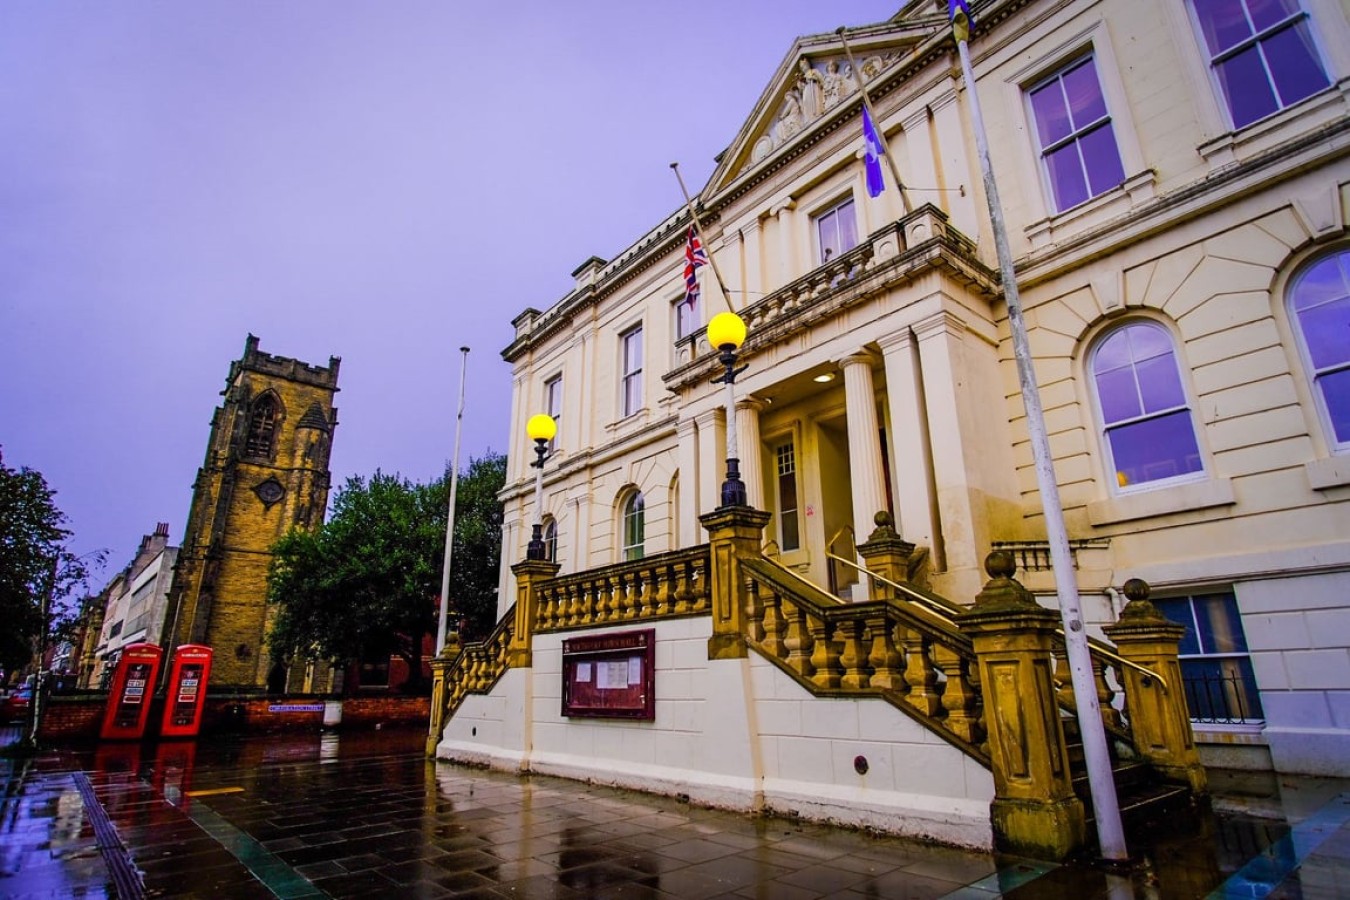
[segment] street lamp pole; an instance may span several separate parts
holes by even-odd
[[[532,529],[532,536],[527,548],[527,560],[545,560],[547,556],[542,531],[542,495],[543,467],[549,455],[548,442],[556,436],[557,426],[555,421],[550,415],[540,413],[533,416],[527,422],[527,434],[535,444],[534,448],[537,458],[528,465],[536,470],[534,506],[535,510],[535,519]]]
[[[707,330],[708,342],[719,351],[719,360],[724,367],[724,373],[712,382],[725,384],[726,426],[726,477],[721,487],[721,507],[744,506],[748,505],[746,486],[740,477],[734,390],[735,377],[746,368],[746,365],[736,366],[737,351],[746,339],[747,327],[741,317],[732,312],[722,312],[711,318]]]

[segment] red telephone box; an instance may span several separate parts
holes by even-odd
[[[163,652],[157,645],[141,643],[129,645],[124,648],[113,679],[100,735],[102,739],[140,739],[144,734],[151,702]]]
[[[206,687],[209,677],[213,652],[210,647],[199,645],[181,645],[176,650],[173,658],[160,734],[165,737],[195,737],[199,732],[204,706]]]

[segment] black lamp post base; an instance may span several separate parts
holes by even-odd
[[[721,487],[721,498],[720,507],[741,506],[748,506],[748,500],[746,486],[741,479],[739,471],[739,458],[727,458],[727,475]]]
[[[529,560],[544,560],[546,557],[546,546],[542,536],[542,527],[541,523],[535,523],[532,527],[532,536],[527,546],[527,554],[526,558]]]

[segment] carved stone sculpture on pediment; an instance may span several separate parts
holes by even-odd
[[[830,110],[835,108],[859,90],[859,77],[864,83],[877,76],[897,55],[891,54],[870,56],[862,62],[857,73],[841,58],[827,60],[820,68],[804,57],[798,60],[796,77],[786,91],[778,113],[752,147],[750,161],[756,163],[768,156]]]

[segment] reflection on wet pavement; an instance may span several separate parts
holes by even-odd
[[[1326,781],[1300,793],[1297,779],[1271,784],[1298,812],[1292,827],[1252,801],[1219,801],[1219,814],[1154,830],[1136,849],[1142,864],[1116,875],[1087,864],[1052,866],[795,821],[700,809],[679,801],[537,776],[518,777],[428,761],[421,756],[422,732],[384,731],[152,744],[104,744],[94,749],[49,751],[27,760],[0,760],[5,786],[0,833],[0,896],[115,897],[109,867],[75,779],[82,771],[151,897],[422,897],[939,898],[1200,898],[1222,889],[1244,896],[1331,898],[1350,869],[1350,808],[1336,798],[1345,783]],[[1234,783],[1231,794],[1256,798],[1273,787]]]

